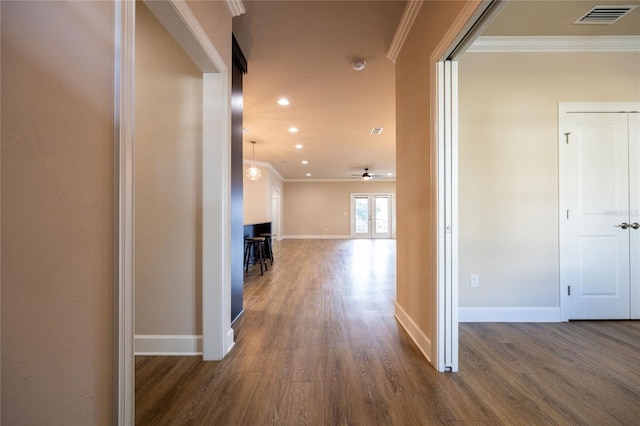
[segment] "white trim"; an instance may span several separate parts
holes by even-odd
[[[135,113],[134,90],[135,62],[135,0],[115,1],[114,80],[114,96],[115,172],[115,242],[115,256],[114,323],[114,367],[114,421],[119,425],[133,425],[135,412],[134,407],[135,394],[134,375],[134,266],[134,135]]]
[[[236,17],[246,13],[246,10],[242,0],[226,0],[226,3],[229,11],[232,17]]]
[[[227,70],[221,73],[203,74],[203,119],[202,178],[202,322],[204,340],[203,349],[203,360],[221,360],[233,348],[233,338],[229,339],[229,335],[233,336],[231,325],[231,280],[230,259],[231,255],[230,216],[231,181],[230,174],[231,155],[230,144],[231,135],[230,104],[230,83]]]
[[[473,30],[477,25],[484,26],[501,8],[502,0],[483,0],[477,3],[471,2],[466,4],[431,55],[430,60],[432,75],[430,82],[431,93],[437,94],[431,97],[431,119],[434,124],[431,137],[437,142],[431,144],[430,151],[431,166],[437,183],[436,206],[436,283],[433,293],[436,306],[432,314],[435,334],[433,338],[433,365],[439,371],[458,371],[458,254],[457,205],[458,189],[457,182],[458,92],[457,65],[454,59],[460,52],[456,53],[457,47],[463,50],[467,43],[464,39],[473,39],[477,32]]]
[[[449,60],[437,63],[437,88],[438,110],[437,137],[437,170],[438,174],[437,215],[437,287],[436,296],[438,301],[435,320],[437,325],[437,347],[436,362],[438,371],[458,371],[457,259],[457,203],[454,199],[457,195],[457,176],[454,172],[457,168],[457,62]]]
[[[432,347],[430,339],[422,331],[419,327],[412,319],[402,308],[399,304],[395,303],[395,318],[409,335],[418,348],[429,362],[432,363],[431,357]]]
[[[284,178],[270,163],[264,162],[255,161],[255,165],[266,168],[273,174],[281,180],[286,181]],[[252,164],[252,161],[247,159],[243,159],[243,164]]]
[[[255,161],[255,165],[267,168],[271,172],[283,182],[346,182],[357,183],[362,181],[361,178],[339,179],[287,179],[282,176],[270,163],[266,162]],[[380,181],[385,182],[394,182],[397,180],[394,178],[389,178],[384,177],[380,178],[376,178],[368,182],[376,182]],[[243,164],[252,164],[252,161],[247,159],[243,159]]]
[[[640,102],[560,102],[558,105],[559,117],[566,113],[610,112],[640,112]],[[558,141],[564,141],[561,137]]]
[[[162,1],[154,0],[145,0],[145,4],[162,24],[203,73],[210,73],[223,72],[226,68],[225,62],[219,54],[189,7],[185,0],[166,0]]]
[[[203,339],[203,335],[135,335],[135,356],[189,356],[202,355]]]
[[[387,57],[393,62],[395,63],[397,58],[410,31],[421,7],[423,2],[422,0],[409,0],[406,5],[404,11],[393,38],[387,53]]]
[[[266,166],[270,172],[282,181],[285,181],[284,177],[270,164],[267,163],[267,166]]]
[[[283,234],[282,239],[351,239],[353,238],[349,235],[284,235]]]
[[[340,182],[359,183],[363,183],[368,184],[366,183],[383,182],[394,182],[397,180],[394,178],[376,178],[368,181],[364,181],[360,178],[355,178],[351,179],[283,179],[284,182]]]
[[[271,197],[271,205],[273,208],[273,200],[276,199],[276,207],[275,216],[272,207],[272,235],[276,241],[282,241],[282,201],[281,192],[280,188],[276,186],[272,186]]]
[[[640,52],[640,36],[530,36],[512,36],[508,37],[494,36],[483,36],[477,38],[467,51],[471,53],[528,52]]]
[[[560,307],[459,307],[459,321],[462,322],[562,322],[561,316]]]

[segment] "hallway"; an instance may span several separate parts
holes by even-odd
[[[395,298],[395,240],[285,240],[275,245],[276,262],[261,278],[258,267],[245,274],[245,313],[234,326],[237,344],[223,362],[202,362],[199,357],[136,357],[136,425],[186,424],[197,425],[410,425],[466,423],[489,424],[630,424],[640,419],[640,322],[604,322],[545,324],[460,324],[460,374],[437,374],[393,318]]]

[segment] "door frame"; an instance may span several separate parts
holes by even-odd
[[[435,291],[436,308],[433,314],[436,335],[432,362],[439,372],[457,372],[459,368],[458,359],[459,333],[458,302],[458,128],[458,66],[457,59],[473,42],[507,4],[506,0],[481,0],[466,3],[455,22],[432,54],[430,60],[433,71],[431,85],[433,119],[435,124],[432,136],[436,142],[432,152],[437,176],[437,229],[437,281]]]
[[[222,58],[184,0],[144,1],[162,24],[203,72],[202,187],[202,257],[208,261],[202,263],[202,301],[203,360],[221,360],[233,347],[234,341],[230,321],[230,157],[230,72]],[[114,125],[115,175],[114,332],[114,419],[118,425],[133,425],[135,416],[134,354],[135,284],[135,193],[134,189],[135,105],[135,0],[114,1]]]
[[[393,238],[393,225],[395,221],[394,208],[394,201],[392,193],[350,193],[350,204],[349,217],[350,235],[352,239],[379,239],[382,237],[374,237],[372,231],[369,233],[370,237],[360,237],[355,232],[355,222],[354,218],[355,208],[355,201],[356,197],[367,197],[371,200],[378,196],[389,197],[389,203],[389,239]]]
[[[282,202],[281,197],[281,192],[279,188],[273,185],[272,190],[272,209],[273,211],[273,200],[277,201],[276,202],[276,206],[275,212],[272,211],[272,234],[274,230],[276,231],[275,238],[276,241],[282,241],[282,219],[281,221],[282,214],[282,210],[281,206]]]
[[[566,232],[566,206],[569,198],[566,165],[568,160],[566,152],[561,148],[565,142],[566,138],[565,134],[567,114],[574,113],[616,113],[635,112],[640,111],[640,102],[559,102],[558,107],[558,168],[559,172],[558,187],[559,198],[558,209],[559,232],[558,241],[559,286],[560,306],[560,315],[563,322],[569,321],[569,305],[567,267],[563,265],[564,259],[567,257],[565,240],[567,239]],[[631,293],[629,297],[634,297]]]

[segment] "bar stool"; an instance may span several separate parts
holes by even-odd
[[[258,234],[258,237],[264,237],[265,239],[265,257],[267,257],[270,259],[271,265],[273,265],[274,259],[272,247],[272,237],[271,233],[261,233],[263,234]]]
[[[266,260],[264,256],[265,250],[265,237],[245,237],[244,267],[244,271],[248,271],[249,263],[252,257],[254,266],[258,258],[260,262],[260,273],[262,277],[263,273],[263,263],[266,271],[268,271]],[[253,256],[251,255],[253,251]]]

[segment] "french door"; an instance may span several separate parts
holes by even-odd
[[[355,238],[391,238],[392,218],[391,199],[391,195],[387,194],[352,194],[351,203],[351,235]]]
[[[568,112],[562,117],[561,132],[564,140],[560,142],[561,172],[561,212],[560,216],[561,238],[561,290],[567,303],[566,319],[640,319],[640,144],[638,140],[640,121],[638,112],[596,112]]]

